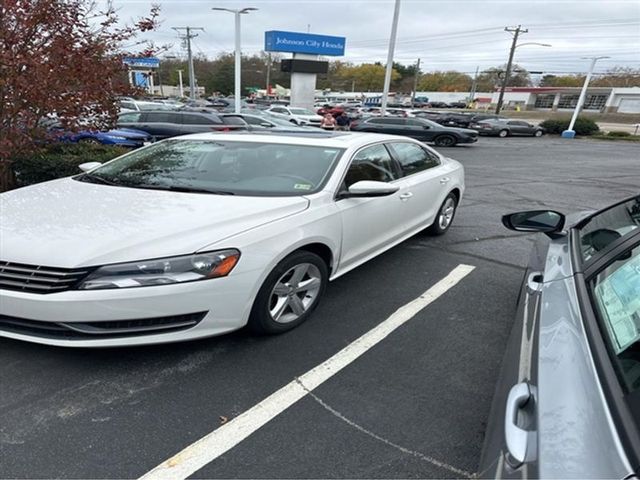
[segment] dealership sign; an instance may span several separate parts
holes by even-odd
[[[123,60],[124,63],[130,67],[137,68],[159,68],[160,59],[153,57],[139,57],[141,58],[133,57],[125,57]]]
[[[292,32],[278,31],[267,31],[265,34],[265,51],[287,52],[334,56],[344,56],[346,37],[339,37]]]

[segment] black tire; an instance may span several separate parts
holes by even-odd
[[[293,253],[281,261],[266,278],[254,301],[247,326],[253,333],[261,335],[269,335],[283,333],[296,327],[308,319],[319,303],[328,282],[329,270],[327,265],[322,258],[313,253],[301,250]],[[312,298],[308,298],[308,290],[303,297],[296,293],[291,293],[280,297],[273,291],[277,284],[297,266],[310,265],[315,266],[314,275],[309,274],[309,279],[319,274],[320,283],[318,289]],[[287,306],[284,311],[291,310],[287,315],[297,317],[291,320],[285,321],[286,316],[282,314],[283,321],[275,321],[271,313],[271,309],[277,307],[277,302],[283,298],[288,298],[297,295],[301,302],[308,299],[309,303],[304,312],[297,316],[292,307]],[[282,284],[289,286],[288,282]]]
[[[457,211],[458,201],[457,196],[453,192],[448,194],[439,209],[433,224],[425,230],[427,234],[436,236],[439,235],[443,235],[450,227],[455,217]],[[450,217],[446,223],[446,224],[440,220],[445,214],[445,210],[449,208],[452,204],[453,210]]]
[[[456,145],[457,144],[457,140],[454,136],[450,135],[440,135],[434,139],[434,143],[436,146],[443,147],[452,147]]]
[[[499,131],[498,136],[502,138],[509,136],[509,131],[505,129]]]
[[[539,130],[536,130],[533,135],[535,137],[541,137],[543,135],[543,131]]]

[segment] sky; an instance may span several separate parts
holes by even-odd
[[[506,63],[512,38],[503,28],[520,25],[529,32],[521,34],[513,61],[528,70],[554,74],[584,73],[588,68],[590,61],[582,58],[588,56],[610,56],[597,62],[596,72],[603,72],[617,65],[640,69],[640,0],[401,0],[395,60],[407,66],[421,58],[421,71],[454,70],[473,74],[477,66],[481,70]],[[242,16],[242,52],[248,54],[259,53],[264,47],[264,32],[270,30],[306,32],[347,37],[345,56],[331,58],[355,63],[386,62],[395,0],[156,0],[161,6],[161,25],[156,31],[145,34],[139,38],[173,46],[166,55],[185,56],[186,52],[172,27],[192,26],[204,28],[193,41],[193,51],[211,58],[234,49],[234,15],[228,12],[212,11],[212,7],[235,8],[254,7],[258,10]],[[113,0],[122,20],[127,21],[148,12],[150,1]],[[540,43],[552,45],[547,47],[526,43]]]

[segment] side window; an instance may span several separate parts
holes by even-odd
[[[151,112],[147,114],[146,121],[150,123],[178,123],[178,120],[176,119],[174,114],[167,112]]]
[[[120,102],[120,107],[123,108],[133,110],[138,110],[135,104],[131,102]]]
[[[406,119],[405,121],[408,126],[417,127],[421,127],[425,126],[423,123],[418,120],[412,119]]]
[[[209,125],[214,123],[218,123],[220,122],[215,122],[209,117],[202,115],[186,114],[182,116],[182,123],[188,125]]]
[[[131,113],[127,113],[119,115],[118,118],[118,122],[127,123],[136,123],[140,121],[141,113],[135,112],[136,113],[132,112]]]
[[[359,151],[354,157],[345,177],[345,183],[347,188],[358,181],[367,180],[389,182],[396,179],[394,172],[393,161],[384,145],[380,144],[365,148]]]
[[[636,246],[634,249],[620,256],[597,275],[591,286],[593,296],[596,309],[606,341],[609,345],[609,351],[617,368],[621,382],[628,392],[640,391],[640,246]]]
[[[410,143],[402,143],[398,142],[391,145],[401,166],[404,177],[440,165],[440,160],[437,155],[417,145]]]
[[[245,122],[250,125],[260,125],[263,123],[270,123],[269,121],[265,119],[263,120],[257,117],[249,116],[246,116],[242,117]]]

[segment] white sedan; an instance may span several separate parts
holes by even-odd
[[[276,105],[266,110],[268,112],[297,125],[306,125],[319,127],[323,117],[310,110],[305,108]]]
[[[424,229],[438,235],[448,231],[464,191],[463,166],[416,141],[402,137],[362,133],[314,133],[282,135],[206,133],[166,140],[127,154],[104,164],[83,164],[84,173],[0,194],[0,336],[60,346],[97,347],[173,342],[217,335],[248,325],[255,333],[270,334],[283,332],[303,323],[317,306],[327,283]]]

